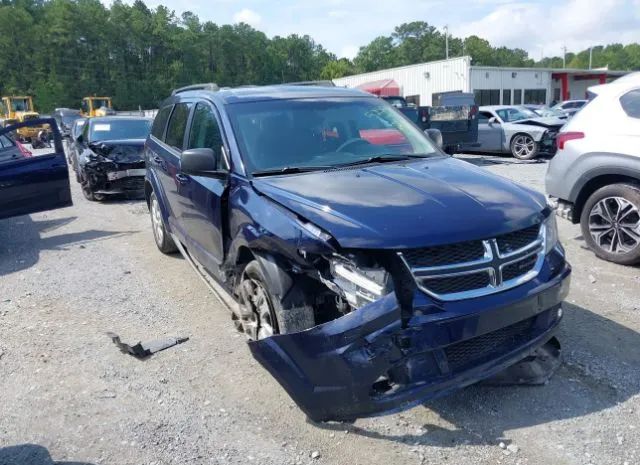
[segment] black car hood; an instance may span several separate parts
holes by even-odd
[[[345,248],[410,248],[487,238],[526,227],[541,220],[546,204],[544,196],[468,163],[448,157],[437,158],[403,163],[394,163],[285,176],[254,178],[253,185],[256,190],[327,231]]]
[[[143,154],[142,156],[145,140],[143,139],[124,139],[120,140],[106,140],[93,142],[89,144],[89,148],[96,154],[115,162],[120,163],[131,163],[143,161]]]

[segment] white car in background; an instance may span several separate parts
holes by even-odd
[[[550,161],[546,178],[547,193],[558,203],[558,213],[576,223],[580,222],[583,235],[588,245],[599,257],[614,262],[628,265],[640,263],[640,73],[633,73],[611,83],[588,88],[593,99],[565,125],[557,137],[558,154]]]
[[[579,100],[567,100],[559,103],[553,106],[551,110],[557,110],[562,112],[568,117],[572,117],[576,113],[589,102],[585,99],[581,99]]]

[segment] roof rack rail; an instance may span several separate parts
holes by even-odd
[[[280,85],[286,85],[307,86],[313,86],[332,87],[336,87],[332,80],[312,80],[311,81],[307,81],[291,82],[279,84]]]
[[[195,90],[202,90],[217,91],[220,89],[216,83],[202,83],[200,84],[196,84],[183,87],[176,89],[172,90],[172,95],[183,92]]]

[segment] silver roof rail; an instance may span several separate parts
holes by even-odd
[[[294,86],[309,86],[332,87],[336,87],[334,82],[330,80],[312,80],[308,81],[290,82],[278,84],[279,85],[285,86],[289,85]]]
[[[199,84],[196,84],[183,87],[173,90],[171,95],[174,95],[178,93],[195,90],[207,90],[216,92],[220,89],[216,83],[203,83]]]

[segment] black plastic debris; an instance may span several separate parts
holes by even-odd
[[[532,353],[531,355],[494,376],[483,381],[481,384],[491,386],[530,385],[539,385],[546,384],[562,363],[561,351],[561,347],[557,338],[553,337],[545,344]]]
[[[120,337],[114,333],[108,332],[107,334],[118,348],[123,352],[131,355],[139,359],[147,358],[155,353],[185,342],[190,339],[187,337],[169,337],[154,341],[146,342],[139,342],[134,345],[130,345],[121,341]]]

